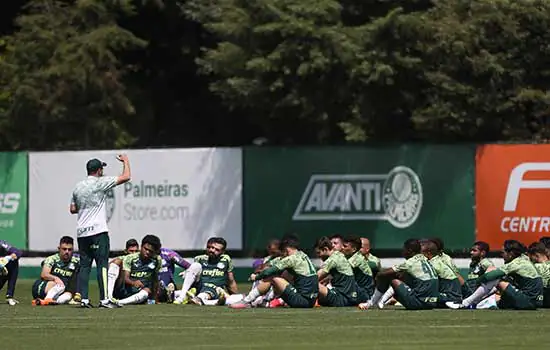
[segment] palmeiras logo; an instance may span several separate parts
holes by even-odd
[[[415,222],[420,214],[423,202],[422,184],[417,174],[410,168],[403,166],[397,166],[385,174],[315,174],[311,176],[293,216],[293,220],[301,221],[318,220],[334,221],[345,220],[349,221],[370,220],[388,221],[391,225],[397,228],[407,228]]]
[[[106,214],[107,222],[111,222],[110,221],[114,213],[115,207],[115,196],[114,191],[115,190],[111,189],[107,191],[106,196]]]

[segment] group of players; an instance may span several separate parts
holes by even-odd
[[[298,237],[290,236],[268,242],[266,257],[254,263],[254,273],[249,277],[253,284],[248,294],[240,294],[234,277],[232,259],[225,253],[226,241],[220,237],[212,237],[207,241],[206,254],[197,256],[191,264],[174,251],[161,246],[160,239],[154,235],[145,235],[140,244],[134,239],[127,240],[125,254],[109,261],[106,296],[114,307],[133,304],[162,303],[206,305],[226,305],[236,309],[256,307],[282,307],[309,308],[317,306],[341,307],[356,306],[361,309],[380,308],[397,303],[411,310],[442,308],[458,309],[465,308],[493,308],[530,310],[550,306],[550,240],[545,238],[526,247],[518,241],[506,240],[501,253],[505,264],[498,268],[488,259],[489,245],[484,242],[475,242],[471,249],[471,262],[467,278],[463,278],[451,258],[443,252],[443,242],[438,239],[408,239],[403,246],[404,262],[389,268],[382,268],[379,259],[370,253],[370,243],[367,238],[334,236],[319,238],[315,245],[315,253],[323,262],[317,270],[309,256],[301,250]],[[74,251],[73,238],[66,236],[61,238],[57,253],[43,260],[40,277],[32,286],[33,305],[80,304],[78,277],[81,259]],[[4,242],[0,242],[0,271],[0,288],[8,281],[13,281],[9,263],[16,263],[21,253]],[[182,268],[183,284],[178,288],[175,281],[175,265]],[[8,287],[7,299],[9,304],[15,305],[13,297],[15,282]]]

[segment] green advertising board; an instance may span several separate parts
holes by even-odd
[[[375,249],[400,249],[407,238],[439,237],[444,240],[446,249],[457,250],[469,247],[474,239],[474,176],[475,146],[435,146],[407,145],[399,147],[353,148],[245,148],[244,153],[244,239],[246,249],[262,249],[270,238],[277,238],[287,233],[295,233],[300,237],[302,248],[310,249],[319,236],[338,234],[345,236],[351,234],[369,237]]]
[[[11,152],[0,153],[0,240],[5,240],[18,248],[27,249],[27,200],[28,166],[26,153]]]

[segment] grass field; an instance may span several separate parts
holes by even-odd
[[[32,307],[30,293],[32,281],[23,280],[18,283],[17,294],[20,304],[12,308],[6,304],[0,305],[0,343],[2,349],[54,349],[58,350],[101,349],[191,349],[362,349],[370,348],[391,349],[483,349],[544,347],[550,339],[550,310],[527,312],[476,310],[461,310],[407,311],[400,309],[392,309],[361,311],[355,308],[318,308],[310,310],[278,309],[262,309],[232,310],[226,307],[209,307],[165,305],[128,306],[121,309],[82,309],[72,306]],[[91,296],[97,303],[97,291],[94,287]]]

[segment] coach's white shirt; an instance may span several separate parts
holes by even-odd
[[[72,204],[76,205],[78,211],[77,218],[77,236],[78,238],[91,236],[108,231],[106,209],[107,191],[116,186],[117,177],[111,176],[95,177],[97,176],[90,176],[76,184],[72,197]]]

